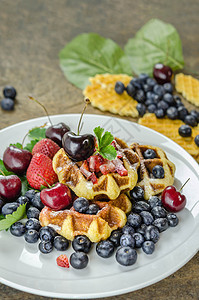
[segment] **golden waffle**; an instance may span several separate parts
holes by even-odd
[[[116,93],[114,88],[117,81],[121,81],[125,86],[131,81],[132,77],[122,74],[115,75],[109,74],[101,74],[94,77],[90,78],[91,85],[88,85],[83,92],[84,96],[88,98],[93,106],[103,111],[108,111],[112,113],[122,115],[120,116],[125,116],[138,117],[138,112],[136,108],[137,102],[124,91],[123,94],[120,95]]]
[[[53,159],[53,168],[55,172],[58,176],[59,182],[67,185],[79,197],[84,197],[90,200],[95,199],[116,199],[120,195],[121,191],[125,191],[131,189],[136,185],[138,176],[137,175],[137,169],[139,165],[139,158],[137,154],[133,151],[129,149],[126,143],[119,139],[115,139],[116,148],[122,153],[123,158],[122,158],[124,167],[128,170],[128,176],[121,176],[117,173],[111,173],[104,175],[99,176],[97,184],[94,184],[86,179],[80,170],[78,164],[72,161],[67,155],[64,150],[65,149],[60,149],[55,155]]]
[[[75,236],[80,235],[85,235],[93,242],[98,242],[101,240],[107,239],[110,235],[112,231],[121,228],[125,225],[127,220],[126,215],[124,211],[118,207],[114,206],[111,202],[97,202],[93,201],[93,203],[97,203],[99,205],[100,209],[96,215],[83,214],[75,211],[73,207],[69,210],[54,211],[47,207],[43,208],[40,214],[40,220],[41,226],[52,226],[56,231],[58,233],[63,236],[69,240],[73,240]],[[121,203],[122,201],[126,202],[126,208],[130,205],[130,201],[126,195],[123,195],[122,199],[118,200],[117,204]]]
[[[190,137],[181,137],[178,132],[179,127],[184,124],[181,120],[171,120],[167,118],[161,119],[155,118],[157,117],[153,114],[146,114],[141,118],[139,119],[138,123],[145,126],[155,130],[158,132],[163,134],[168,137],[174,141],[182,147],[194,157],[199,164],[199,146],[198,148],[194,141],[195,136],[199,134],[199,125],[196,127],[192,127],[192,136]]]
[[[182,73],[180,73],[175,76],[175,85],[177,92],[182,93],[182,94],[188,101],[197,106],[199,106],[199,80],[198,80],[193,77],[189,75],[185,75]]]
[[[139,176],[137,185],[143,188],[144,190],[144,196],[145,200],[147,200],[152,196],[160,194],[167,186],[172,185],[174,181],[175,165],[170,161],[168,159],[165,153],[161,148],[153,146],[145,145],[140,145],[136,143],[134,143],[129,146],[138,154],[138,155],[140,159],[140,167],[138,170]],[[152,174],[152,169],[157,165],[159,165],[163,167],[165,173],[164,178],[155,178]],[[156,154],[156,158],[152,159],[145,159],[143,155],[143,153],[148,149],[152,149],[154,150]]]

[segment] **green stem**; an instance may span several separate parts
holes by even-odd
[[[28,96],[30,100],[32,100],[38,104],[43,108],[45,112],[47,117],[48,117],[49,123],[50,121],[51,127],[53,125],[48,113],[44,105],[42,104],[37,100],[33,97],[32,96]]]
[[[87,107],[90,102],[91,101],[87,98],[83,101],[85,101],[85,105],[80,117],[79,123],[78,124],[77,135],[79,135],[80,131],[80,127],[82,120],[83,115]]]
[[[4,176],[6,176],[4,172],[0,169],[1,174]]]
[[[183,188],[187,183],[190,179],[189,177],[186,181],[181,187],[179,191],[180,193]]]

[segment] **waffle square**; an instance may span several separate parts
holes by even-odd
[[[192,130],[192,136],[190,137],[181,137],[178,132],[179,127],[184,124],[181,120],[171,120],[167,118],[161,119],[155,118],[157,117],[153,114],[146,114],[141,118],[139,119],[138,123],[145,126],[155,130],[156,131],[163,134],[174,141],[186,150],[191,155],[195,158],[198,163],[199,163],[199,146],[198,148],[194,141],[195,136],[199,134],[199,124],[197,127],[193,127]]]
[[[114,88],[117,81],[123,82],[125,86],[129,83],[132,77],[122,74],[113,75],[111,74],[100,74],[90,78],[91,85],[89,85],[85,88],[83,92],[84,96],[90,100],[92,105],[97,108],[103,111],[109,111],[109,112],[123,116],[138,117],[138,112],[136,108],[137,102],[124,91],[123,94],[120,95],[116,93]]]
[[[182,93],[183,97],[193,104],[199,107],[199,80],[189,75],[185,75],[182,73],[180,73],[175,76],[175,85],[177,92]]]

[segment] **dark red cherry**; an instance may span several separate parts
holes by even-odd
[[[163,206],[169,211],[172,212],[178,212],[184,208],[186,204],[186,197],[178,191],[176,189],[174,186],[169,186],[165,188],[162,194],[161,198]]]
[[[11,202],[17,199],[19,196],[21,192],[21,181],[18,176],[14,175],[4,176],[5,175],[0,175],[0,198],[3,199],[4,202]]]
[[[52,125],[46,129],[46,137],[52,140],[56,143],[61,147],[62,147],[62,138],[65,133],[69,131],[70,131],[70,129],[67,125],[62,122],[59,123],[54,125]]]
[[[65,133],[62,140],[62,145],[65,151],[70,158],[74,161],[81,161],[86,159],[91,156],[94,152],[95,146],[95,137],[91,134],[77,135],[70,131],[66,133]]]
[[[159,84],[162,84],[166,83],[171,82],[172,75],[173,73],[172,69],[168,66],[165,65],[161,63],[159,63],[155,65],[153,71],[153,76]]]
[[[20,149],[14,146],[9,146],[5,151],[3,157],[3,162],[7,170],[13,172],[18,175],[23,175],[26,171],[30,163],[32,156],[31,152],[28,152],[30,151],[24,149]]]

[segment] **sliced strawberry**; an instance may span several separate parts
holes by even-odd
[[[112,162],[115,166],[115,169],[117,173],[121,176],[127,176],[128,174],[128,172],[124,166],[121,160],[117,158],[114,160],[112,160]]]
[[[90,177],[90,181],[91,180],[93,184],[95,184],[99,181],[98,180],[94,172],[93,172]]]
[[[60,255],[59,257],[57,257],[56,261],[58,266],[66,268],[69,268],[69,264],[68,257],[64,254]]]
[[[88,179],[90,178],[92,174],[89,170],[89,167],[87,161],[85,160],[82,165],[81,164],[80,170],[84,176]]]
[[[115,166],[112,162],[107,160],[106,163],[102,164],[99,168],[102,174],[107,175],[109,173],[115,172],[116,170]]]

